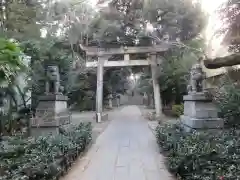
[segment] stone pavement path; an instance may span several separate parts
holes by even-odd
[[[138,107],[136,106],[127,106],[116,112],[113,119],[106,129],[98,138],[96,142],[85,156],[77,161],[77,162],[69,172],[62,180],[171,180],[173,179],[165,167],[163,161],[164,160],[157,147],[155,137],[149,128],[146,120],[144,120]]]

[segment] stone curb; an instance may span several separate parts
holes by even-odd
[[[151,121],[151,122],[148,122],[148,126],[154,135],[156,135],[155,128],[158,126],[153,127],[153,124],[152,126],[153,123],[150,123],[154,121]],[[156,123],[157,124],[158,124],[157,120]]]

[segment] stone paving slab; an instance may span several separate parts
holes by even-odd
[[[114,113],[112,120],[104,132],[97,138],[96,142],[85,156],[79,159],[66,176],[61,179],[64,180],[171,180],[173,179],[170,173],[168,172],[163,163],[164,158],[159,152],[154,135],[149,128],[146,120],[144,120],[138,107],[136,106],[128,106]]]

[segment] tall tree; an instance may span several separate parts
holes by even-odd
[[[40,30],[41,28],[40,21],[42,17],[41,15],[44,11],[41,11],[42,7],[41,3],[38,2],[40,1],[20,0],[1,0],[1,8],[0,6],[1,12],[0,16],[1,22],[1,30],[4,35],[7,35],[12,38],[13,37],[17,39],[29,38],[34,37],[34,38],[39,37],[40,37]]]
[[[156,0],[118,0],[112,0],[106,8],[102,9],[98,18],[93,21],[92,27],[93,33],[98,43],[102,43],[134,45],[150,45],[153,39],[157,40],[157,43],[168,40],[173,41],[179,40],[182,41],[196,37],[201,31],[204,25],[204,16],[198,3],[194,4],[189,0],[180,1],[180,0],[169,1],[165,0],[160,1]],[[152,26],[153,34],[146,31],[149,25]]]

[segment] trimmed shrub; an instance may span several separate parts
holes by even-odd
[[[172,106],[172,112],[174,116],[179,117],[182,115],[183,115],[184,111],[184,105],[182,104],[176,104]]]
[[[225,84],[214,93],[214,99],[219,110],[219,113],[222,118],[224,118],[226,127],[239,126],[240,124],[240,119],[239,121],[240,115],[240,89],[237,85],[231,84],[227,83],[229,84]]]
[[[201,132],[187,133],[182,130],[179,125],[167,125],[161,126],[159,125],[156,130],[157,141],[162,151],[166,153],[167,159],[166,164],[170,172],[174,173],[176,176],[180,176],[182,180],[216,180],[220,179],[229,180],[235,180],[240,178],[240,133],[234,130],[223,131],[215,132]]]
[[[59,178],[70,166],[79,154],[83,152],[91,140],[91,136],[92,130],[91,124],[82,123],[77,127],[72,128],[70,132],[61,128],[60,135],[52,136],[52,135],[40,137],[36,139],[34,138],[22,139],[18,137],[9,137],[5,138],[0,144],[0,180],[38,180],[42,179],[47,180],[51,180]]]

